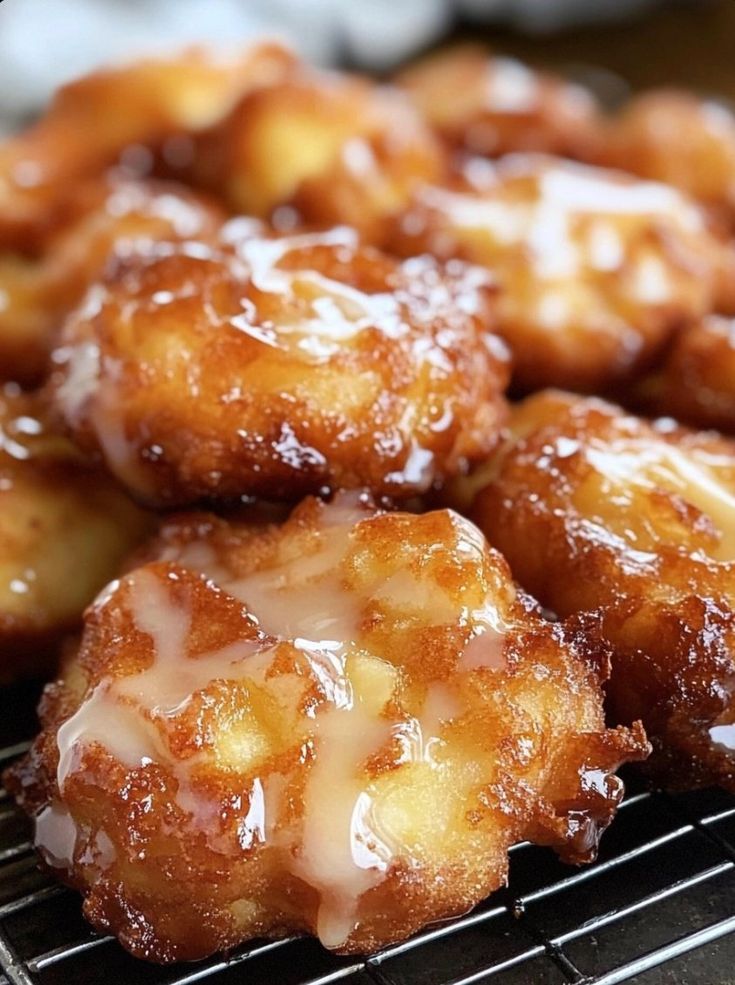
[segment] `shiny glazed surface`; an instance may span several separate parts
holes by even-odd
[[[146,553],[151,559],[109,586],[88,612],[79,659],[44,697],[44,730],[25,763],[10,773],[10,785],[36,818],[36,840],[46,862],[85,893],[85,912],[97,927],[115,932],[135,954],[159,960],[199,957],[252,936],[310,931],[328,947],[350,952],[371,949],[475,904],[505,879],[508,846],[524,837],[553,846],[571,862],[591,857],[623,791],[612,769],[647,752],[640,732],[604,729],[598,680],[605,661],[561,627],[547,625],[511,582],[505,563],[470,522],[446,510],[420,515],[376,512],[364,496],[342,494],[332,505],[307,499],[283,526],[237,526],[203,513],[170,520]]]
[[[269,239],[250,224],[234,223],[217,243],[159,244],[125,261],[104,280],[67,324],[55,357],[55,399],[70,428],[83,446],[100,449],[110,470],[138,497],[157,504],[187,504],[205,498],[227,499],[249,494],[288,500],[322,489],[367,486],[375,492],[405,499],[466,468],[491,447],[503,416],[507,363],[503,345],[492,333],[492,293],[484,273],[456,264],[442,265],[427,257],[401,262],[357,245],[353,232],[346,230]]]
[[[727,246],[710,232],[700,208],[671,188],[609,171],[537,155],[510,155],[497,162],[470,161],[458,190],[428,187],[418,192],[391,232],[390,249],[407,256],[424,250],[442,258],[459,257],[487,268],[498,282],[498,330],[510,345],[514,358],[514,381],[523,391],[553,384],[580,390],[604,390],[634,376],[653,362],[678,327],[711,310],[715,303],[731,301],[732,254]]]
[[[22,394],[17,386],[9,384],[0,389],[0,681],[22,674],[35,674],[50,658],[63,635],[79,627],[83,610],[99,590],[117,571],[122,558],[139,542],[149,528],[149,519],[126,498],[109,478],[86,459],[51,423],[48,409],[38,397]]]
[[[648,413],[669,415],[686,424],[703,428],[715,428],[729,434],[735,433],[735,319],[711,314],[679,333],[660,367],[640,383],[638,390],[629,395]]]
[[[601,401],[547,391],[529,398],[515,411],[509,441],[487,465],[486,484],[477,495],[472,515],[496,547],[505,554],[516,578],[543,603],[562,616],[600,610],[603,636],[613,643],[613,666],[606,697],[614,721],[642,719],[655,748],[649,766],[669,787],[684,788],[715,783],[735,790],[735,660],[735,444],[715,434],[688,432],[667,421],[654,425]]]
[[[703,203],[721,223],[732,230],[735,216],[735,185],[732,178],[735,165],[735,116],[725,104],[699,98],[691,93],[674,89],[662,89],[647,92],[634,98],[615,116],[604,124],[594,155],[598,161],[677,187]]]
[[[178,184],[125,178],[112,172],[101,177],[73,183],[59,204],[58,214],[53,228],[47,230],[37,257],[24,257],[16,253],[0,254],[0,378],[31,386],[43,381],[49,370],[49,356],[65,317],[83,298],[88,288],[97,281],[115,257],[120,258],[136,249],[144,249],[158,240],[211,239],[225,218],[225,213],[215,203]]]

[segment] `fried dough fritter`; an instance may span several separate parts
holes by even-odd
[[[513,152],[543,152],[569,157],[590,156],[590,142],[596,142],[599,109],[590,91],[553,75],[533,70],[514,59],[490,55],[482,46],[466,44],[433,54],[400,72],[395,80],[410,96],[422,114],[452,148],[484,156],[494,157]]]
[[[166,152],[167,139],[179,140],[218,123],[247,89],[270,83],[292,65],[295,56],[277,44],[262,43],[231,59],[217,59],[202,51],[193,49],[173,58],[152,58],[90,74],[61,88],[44,116],[35,125],[0,145],[0,248],[32,252],[56,220],[56,212],[74,182],[99,176],[131,147],[135,155],[128,155],[127,164],[135,172],[148,166],[153,151]]]
[[[0,331],[0,378],[32,386],[41,382],[48,370],[49,353],[64,317],[83,297],[88,287],[101,275],[112,252],[122,253],[160,239],[211,239],[224,220],[224,213],[212,202],[177,184],[160,182],[126,180],[109,175],[102,178],[72,186],[57,219],[56,228],[48,231],[40,258],[29,259],[15,254],[0,255]]]
[[[161,560],[138,567],[106,590],[88,612],[79,661],[69,682],[49,686],[42,711],[45,729],[26,760],[7,777],[11,789],[36,820],[36,842],[47,864],[85,894],[85,914],[99,930],[111,931],[137,956],[160,961],[198,958],[254,937],[314,932],[328,948],[360,953],[406,936],[426,923],[467,910],[506,879],[508,847],[522,837],[553,846],[569,862],[589,860],[623,793],[613,768],[648,751],[641,729],[605,730],[598,678],[575,639],[545,622],[511,582],[506,564],[468,520],[444,510],[422,515],[377,513],[354,496],[331,505],[308,499],[283,527],[238,528],[207,514],[170,521],[156,548]]]
[[[735,677],[735,443],[710,432],[697,433],[678,428],[669,420],[654,425],[602,401],[549,392],[532,397],[519,407],[512,422],[512,437],[485,471],[486,487],[477,495],[473,516],[494,545],[506,555],[516,578],[545,605],[562,616],[600,609],[604,636],[614,647],[611,677],[606,687],[612,721],[642,720],[655,749],[649,765],[656,778],[677,789],[716,783],[735,791],[735,704],[732,693]]]
[[[405,499],[460,471],[486,453],[504,415],[507,363],[504,345],[488,331],[492,297],[483,273],[460,264],[439,265],[429,257],[402,262],[358,245],[350,229],[278,239],[241,233],[237,222],[226,230],[219,245],[163,244],[126,261],[95,290],[94,301],[68,320],[55,360],[60,369],[55,398],[77,440],[85,447],[100,449],[111,471],[139,498],[159,505],[192,503],[202,499],[236,499],[246,494],[291,501],[324,488],[369,487],[374,493]]]
[[[514,358],[514,383],[524,391],[552,384],[582,391],[604,390],[635,375],[648,365],[679,326],[710,311],[720,297],[731,297],[732,254],[709,230],[699,209],[675,190],[611,172],[543,156],[512,155],[495,164],[478,162],[468,175],[472,183],[458,190],[427,187],[416,193],[390,240],[390,248],[402,256],[426,251],[441,258],[460,257],[488,268],[498,280],[498,332],[509,342]]]
[[[193,169],[195,180],[223,195],[234,212],[275,219],[282,224],[303,223],[325,227],[343,223],[358,229],[366,242],[375,242],[384,236],[386,220],[406,204],[411,191],[421,183],[440,183],[447,174],[445,150],[402,92],[358,76],[318,71],[298,64],[293,71],[271,85],[260,87],[246,94],[226,120],[198,142]]]
[[[18,387],[9,384],[0,389],[0,681],[40,672],[53,657],[61,637],[79,626],[83,609],[117,570],[122,559],[149,530],[149,521],[108,479],[88,463],[66,438],[54,432],[40,397],[21,393]]]
[[[699,98],[684,91],[664,89],[647,92],[634,98],[604,126],[595,154],[599,162],[678,187],[710,208],[714,214],[732,229],[735,223],[735,115],[724,105]]]
[[[714,428],[731,434],[735,433],[735,320],[716,315],[709,315],[688,328],[677,336],[662,365],[652,376],[642,381],[637,395],[644,409],[650,413],[669,415],[686,424],[703,428]]]

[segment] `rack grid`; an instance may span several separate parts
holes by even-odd
[[[716,790],[673,796],[645,789],[635,777],[628,777],[629,793],[614,824],[605,835],[597,864],[577,869],[561,864],[551,851],[524,844],[512,848],[510,884],[466,916],[434,927],[365,959],[334,957],[308,938],[252,943],[228,956],[201,963],[163,968],[132,959],[113,939],[96,935],[83,919],[78,895],[54,883],[37,868],[27,821],[0,789],[0,985],[101,985],[108,982],[129,985],[329,985],[481,985],[611,985],[632,980],[647,985],[731,985],[735,980],[735,797]],[[0,769],[22,754],[34,729],[35,688],[26,686],[4,689],[0,736]]]

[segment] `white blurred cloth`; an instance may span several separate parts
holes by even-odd
[[[194,41],[229,47],[264,33],[284,38],[315,63],[328,64],[347,60],[362,67],[386,70],[442,36],[459,13],[478,20],[504,22],[534,31],[547,31],[572,23],[621,16],[661,0],[441,0],[5,0],[0,3],[0,130],[35,112],[59,84],[105,63],[145,52],[169,50]]]

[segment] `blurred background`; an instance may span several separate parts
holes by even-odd
[[[682,82],[703,92],[735,99],[735,0],[1,0],[0,5],[0,130],[7,130],[33,115],[57,85],[102,63],[127,58],[136,53],[168,49],[196,41],[230,46],[264,33],[287,39],[313,61],[385,72],[416,53],[451,38],[480,37],[504,52],[556,67],[614,92],[617,85],[637,87],[668,82]]]

